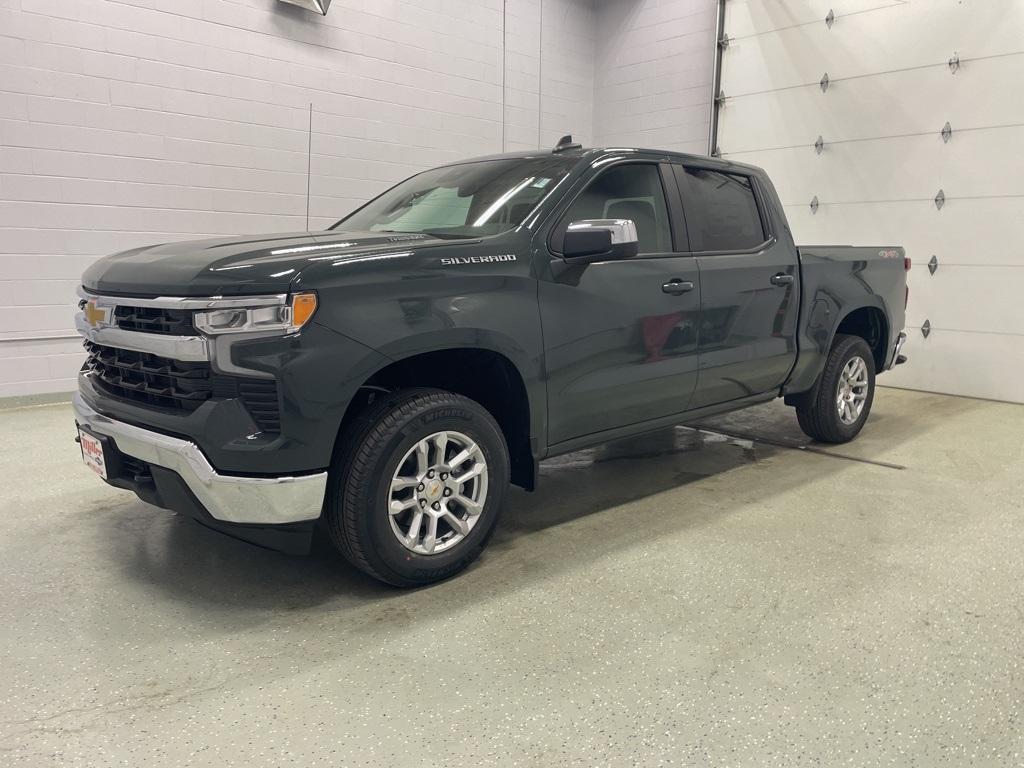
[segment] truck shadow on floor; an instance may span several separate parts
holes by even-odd
[[[380,584],[348,565],[331,547],[324,536],[319,536],[309,557],[288,556],[255,547],[210,530],[193,521],[134,500],[96,519],[109,521],[113,529],[104,535],[110,543],[111,555],[132,579],[177,594],[193,603],[208,602],[219,610],[227,607],[294,610],[329,604],[350,604],[369,599],[377,600],[409,594]],[[498,529],[483,557],[484,566],[491,551],[515,552],[518,541],[548,529],[578,520],[667,491],[680,491],[672,506],[687,507],[686,485],[774,455],[781,449],[680,428],[673,428],[567,455],[542,463],[540,491],[532,494],[513,488]]]
[[[397,590],[381,584],[349,566],[321,539],[309,557],[286,556],[230,539],[188,520],[133,500],[112,514],[99,516],[111,529],[102,533],[109,544],[111,557],[129,578],[187,602],[220,625],[239,630],[270,612],[334,611],[343,616],[349,610],[387,610],[383,604],[405,605],[414,593],[419,605],[436,602],[435,611],[455,611],[465,602],[486,599],[501,591],[514,589],[660,535],[691,527],[708,525],[750,504],[749,492],[764,500],[820,476],[821,468],[807,461],[807,471],[776,472],[765,469],[737,484],[727,474],[778,457],[806,455],[781,446],[799,440],[790,408],[765,408],[754,415],[758,434],[778,434],[780,444],[772,445],[685,427],[670,428],[542,462],[540,488],[534,495],[513,488],[498,528],[483,557],[462,576],[417,592]],[[921,433],[900,423],[899,437],[886,441],[889,446]],[[837,471],[859,464],[829,458]]]

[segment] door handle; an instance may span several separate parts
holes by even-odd
[[[777,273],[770,278],[771,284],[775,286],[787,286],[793,284],[795,279],[793,275],[784,273]]]
[[[663,292],[674,295],[681,295],[689,292],[694,289],[694,283],[690,281],[685,281],[678,279],[674,279],[663,284],[662,287]]]

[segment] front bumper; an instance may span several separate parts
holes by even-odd
[[[213,521],[232,524],[283,525],[314,521],[320,517],[326,491],[327,472],[276,477],[250,477],[220,474],[215,470],[195,443],[138,427],[100,414],[77,392],[72,399],[77,423],[91,432],[110,438],[120,453],[160,469],[167,470],[180,478],[195,500]]]

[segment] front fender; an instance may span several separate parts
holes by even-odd
[[[417,255],[393,265],[392,271],[346,270],[346,279],[333,285],[318,285],[319,306],[316,321],[374,350],[387,360],[379,368],[415,355],[447,349],[482,349],[507,357],[520,375],[529,401],[531,435],[543,442],[546,437],[546,397],[542,376],[543,348],[537,299],[537,283],[526,260],[468,264],[454,268],[442,265],[438,253]],[[478,248],[462,248],[462,252],[483,252]]]

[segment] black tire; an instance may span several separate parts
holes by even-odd
[[[332,542],[353,566],[384,582],[399,587],[417,587],[445,579],[463,570],[478,557],[494,530],[503,507],[509,483],[509,455],[503,432],[488,411],[470,399],[447,391],[431,389],[409,389],[383,395],[365,409],[339,438],[340,444],[330,471],[325,520]],[[408,451],[425,437],[447,429],[467,435],[481,448],[487,468],[487,492],[479,518],[463,539],[444,551],[428,555],[416,553],[400,542],[392,529],[389,511],[392,478]]]
[[[828,443],[845,443],[857,436],[869,416],[875,390],[875,362],[871,348],[862,337],[837,334],[822,372],[814,389],[796,405],[796,409],[799,425],[804,433],[816,440]],[[840,417],[837,401],[841,373],[853,357],[859,357],[865,362],[867,370],[867,394],[862,411],[853,423],[847,425]]]

